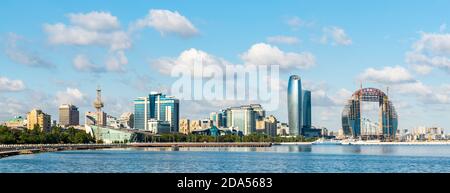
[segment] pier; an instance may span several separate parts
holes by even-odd
[[[268,147],[272,146],[272,143],[267,143],[251,142],[247,143],[223,142],[197,143],[181,142],[170,142],[166,143],[138,143],[116,144],[13,144],[9,145],[5,144],[0,145],[0,158],[17,155],[28,154],[40,153],[45,152],[50,152],[70,150],[76,150],[99,149],[113,148],[148,147],[174,147],[178,148],[183,147]]]

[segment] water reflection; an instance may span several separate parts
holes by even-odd
[[[448,146],[410,146],[388,145],[367,146],[363,145],[275,145],[271,147],[180,147],[178,151],[181,152],[258,152],[281,153],[301,153],[324,154],[334,155],[339,154],[369,155],[394,155],[413,156],[450,156],[450,151],[448,151]],[[170,147],[146,147],[142,148],[110,149],[112,150],[123,151],[131,151],[166,152],[174,152],[174,149]]]

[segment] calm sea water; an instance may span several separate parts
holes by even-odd
[[[278,146],[259,148],[182,148],[178,151],[173,151],[169,148],[140,148],[70,151],[56,152],[16,156],[0,159],[0,172],[123,172],[214,172],[218,173],[235,172],[272,172],[281,173],[304,172],[428,172],[450,172],[450,146],[440,145],[422,145],[409,146],[405,145],[375,146],[314,145],[283,145]]]

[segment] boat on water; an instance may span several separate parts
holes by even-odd
[[[319,139],[313,142],[312,145],[341,145],[341,141],[340,140],[330,139],[325,139],[321,138],[323,139]]]
[[[343,145],[363,145],[374,144],[378,144],[382,141],[378,140],[369,140],[353,139],[346,139],[348,140],[344,140],[340,143]]]

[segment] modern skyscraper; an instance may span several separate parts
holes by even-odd
[[[237,130],[241,131],[244,135],[248,135],[255,132],[256,130],[256,119],[255,119],[257,112],[253,110],[253,108],[249,105],[244,105],[240,107],[231,107],[227,113],[227,120],[230,125],[226,125],[229,127],[233,127],[237,128]]]
[[[76,105],[68,104],[62,104],[59,108],[59,124],[62,126],[72,126],[79,125],[79,114],[78,107],[74,106]]]
[[[27,127],[29,130],[33,130],[36,124],[42,131],[49,131],[51,126],[51,116],[42,112],[43,111],[38,109],[34,109],[27,113]]]
[[[302,99],[302,90],[301,81],[300,77],[296,75],[293,75],[289,77],[288,88],[287,101],[288,109],[289,134],[294,136],[301,135],[302,133]]]
[[[148,130],[148,120],[153,119],[164,121],[169,121],[171,128],[171,132],[179,132],[179,100],[169,96],[164,95],[160,93],[152,92],[148,96],[144,97],[140,97],[134,100],[135,112],[134,123],[135,129]]]
[[[307,90],[303,90],[302,93],[302,129],[309,129],[312,127],[311,118],[311,91]]]

